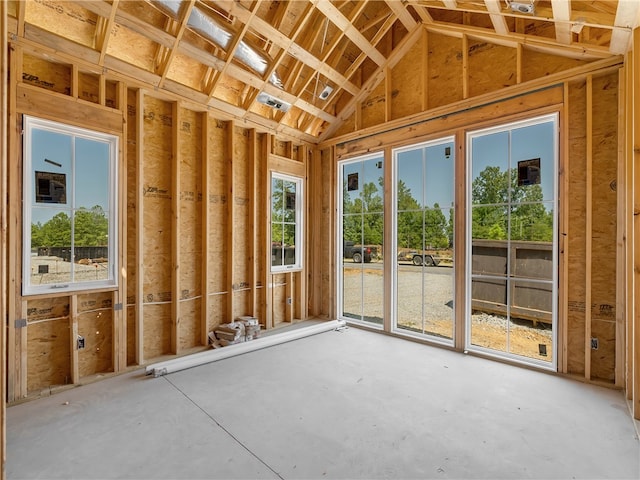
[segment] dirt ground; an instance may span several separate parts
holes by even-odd
[[[396,293],[398,316],[398,327],[412,334],[425,334],[451,340],[453,336],[453,269],[445,267],[401,267],[398,276],[398,289]],[[509,353],[547,362],[553,362],[552,326],[539,322],[535,327],[531,321],[513,319],[509,322],[505,317],[482,312],[473,312],[471,326],[471,345]],[[384,298],[382,269],[377,267],[355,267],[345,264],[343,290],[344,312],[359,319],[361,314],[368,322],[382,324],[383,310],[382,299]],[[423,305],[421,298],[426,299]]]

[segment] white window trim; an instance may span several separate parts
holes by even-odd
[[[270,198],[272,198],[273,193],[272,189],[273,179],[277,179],[296,183],[296,196],[295,219],[296,228],[295,239],[295,264],[283,265],[274,266],[270,261],[270,273],[277,273],[299,271],[303,270],[303,247],[304,215],[304,191],[303,189],[304,185],[303,178],[272,171],[269,185],[270,193]],[[272,250],[272,223],[271,212],[272,204],[270,201],[269,208],[269,246],[268,246],[270,253]]]
[[[25,115],[23,119],[23,217],[23,227],[22,292],[24,296],[31,295],[92,290],[118,287],[116,274],[118,257],[117,244],[118,235],[117,222],[118,189],[117,182],[117,169],[119,145],[119,138],[115,135],[90,130]],[[32,186],[33,167],[32,158],[32,133],[34,129],[45,130],[102,142],[109,145],[109,169],[108,190],[109,194],[108,241],[108,275],[107,279],[93,281],[73,281],[34,286],[31,282],[31,239],[32,199],[34,194]]]

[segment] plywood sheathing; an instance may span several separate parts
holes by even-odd
[[[567,331],[567,349],[570,354],[567,357],[567,373],[585,374],[585,332],[586,272],[585,259],[587,255],[586,250],[586,186],[587,182],[586,161],[586,81],[569,83],[568,113],[569,118],[565,120],[568,124],[569,157],[566,162],[568,166],[568,195],[563,206],[569,211],[569,222],[566,234],[568,241],[568,280]]]
[[[171,305],[171,268],[172,264],[171,225],[171,200],[174,193],[171,188],[173,123],[172,104],[149,96],[144,96],[143,128],[144,156],[141,160],[144,165],[142,190],[143,198],[143,224],[141,233],[144,243],[143,259],[144,267],[143,292],[144,312],[144,358],[152,358],[164,354],[171,353],[172,326]]]
[[[125,224],[127,239],[126,273],[127,279],[126,299],[124,299],[127,322],[127,342],[126,347],[127,365],[134,365],[136,361],[136,306],[137,300],[136,293],[138,285],[137,254],[138,233],[137,229],[138,207],[138,190],[137,186],[138,166],[138,141],[137,128],[138,122],[137,99],[136,91],[132,89],[127,89],[126,126],[127,143],[122,148],[126,150],[127,168],[126,193],[126,217]]]
[[[112,295],[109,291],[97,294],[78,295],[77,302],[77,334],[84,338],[84,348],[78,351],[78,368],[80,378],[100,373],[113,372],[112,346],[113,338],[113,308]],[[72,346],[74,343],[74,338],[70,339]]]

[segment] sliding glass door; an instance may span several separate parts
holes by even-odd
[[[469,133],[467,139],[468,173],[467,245],[468,251],[467,282],[466,348],[554,369],[556,364],[555,346],[557,315],[557,167],[558,136],[557,118],[556,114]]]

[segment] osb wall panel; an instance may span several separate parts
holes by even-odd
[[[331,269],[333,262],[323,262],[321,272],[318,272],[321,279],[321,297],[319,300],[320,309],[322,314],[328,316],[332,314],[331,310],[332,294],[332,280]],[[333,208],[331,195],[321,195],[321,216],[320,220],[322,227],[319,229],[322,233],[321,245],[325,245],[327,249],[332,240],[331,236],[332,214]],[[324,172],[331,172],[333,161],[331,149],[326,149],[321,152],[321,170]],[[333,182],[336,180],[330,175],[324,175],[320,181],[323,182],[322,191],[333,192]],[[331,258],[331,255],[325,255],[326,252],[321,252],[322,258]]]
[[[97,16],[74,3],[63,1],[27,1],[25,4],[25,21],[78,43],[90,47],[94,47],[95,25],[96,27]]]
[[[27,84],[33,85],[48,90],[66,95],[70,95],[71,91],[71,70],[70,66],[51,62],[25,54],[23,57],[23,68],[22,81]]]
[[[167,77],[179,83],[181,83],[197,91],[203,91],[203,87],[201,79],[204,78],[207,68],[201,63],[179,53],[175,53],[171,62],[167,73]]]
[[[474,96],[499,90],[503,88],[516,84],[517,78],[516,72],[517,68],[516,61],[517,49],[478,41],[469,40],[468,45],[468,82],[469,96]]]
[[[117,98],[118,82],[105,81],[105,102],[106,106],[113,108],[121,108],[117,103]]]
[[[36,392],[52,386],[69,384],[71,380],[70,363],[70,334],[69,321],[67,317],[58,319],[31,324],[27,325],[27,343],[28,347],[27,358],[27,392]]]
[[[252,210],[249,190],[250,178],[253,174],[250,168],[249,149],[249,130],[235,127],[234,134],[233,171],[233,210],[234,214],[233,223],[234,256],[233,261],[233,282],[232,289],[234,297],[234,310],[232,319],[240,315],[245,315],[252,312],[247,311],[245,298],[242,292],[250,288],[251,270],[253,264],[252,245],[251,238],[254,234],[253,229],[253,223],[250,217]]]
[[[63,296],[64,297],[44,298],[40,298],[28,300],[27,305],[27,321],[28,323],[65,317],[68,317],[69,313],[69,297]]]
[[[523,82],[546,76],[550,74],[581,66],[589,62],[551,55],[523,48],[522,55],[522,71],[521,73]]]
[[[179,239],[180,245],[178,270],[180,290],[180,321],[179,326],[180,346],[184,348],[192,347],[199,344],[200,322],[200,301],[194,300],[201,295],[202,260],[202,123],[200,115],[190,110],[182,108],[180,110],[179,141],[180,174],[179,209]]]
[[[170,304],[172,300],[171,287],[172,258],[171,231],[172,193],[172,134],[173,120],[171,103],[146,96],[144,100],[144,108],[143,209],[143,229],[144,249],[142,253],[144,266],[143,300],[146,304],[144,310],[144,340],[145,358],[151,358],[155,355],[167,353],[169,344],[165,344],[167,332],[171,326]],[[155,303],[166,303],[148,308]]]
[[[180,318],[178,328],[179,342],[179,349],[188,349],[200,345],[201,326],[200,322],[201,302],[201,298],[192,298],[180,302]]]
[[[586,188],[587,184],[586,169],[586,85],[583,81],[569,84],[569,95],[568,99],[569,113],[567,121],[569,130],[569,156],[566,162],[568,169],[569,189],[567,197],[567,204],[569,220],[569,229],[567,233],[568,247],[568,281],[567,330],[568,334],[567,343],[568,356],[567,361],[568,373],[585,374],[585,331],[586,273]]]
[[[133,305],[136,301],[137,273],[137,223],[138,207],[137,202],[138,190],[137,186],[138,158],[137,127],[137,107],[136,92],[131,89],[127,89],[126,134],[127,140],[126,147],[127,174],[126,197],[127,204],[126,208],[127,214],[126,223],[127,245],[126,271],[127,277],[127,284],[126,301],[127,305]]]
[[[144,311],[143,329],[144,333],[144,346],[143,357],[146,359],[151,359],[171,352],[171,336],[172,332],[171,323],[171,304],[166,304],[145,304]]]
[[[245,88],[243,83],[227,75],[222,74],[220,80],[215,89],[214,94],[215,97],[232,105],[240,105]]]
[[[78,335],[85,338],[85,348],[78,350],[78,365],[80,377],[113,371],[113,325],[112,292],[102,292],[98,293],[77,295],[77,311]]]
[[[129,307],[126,311],[127,318],[126,319],[126,331],[127,337],[126,350],[127,366],[135,365],[137,363],[136,352],[136,311],[134,307]]]
[[[614,381],[615,375],[615,346],[616,296],[617,196],[616,190],[618,141],[617,116],[618,72],[593,79],[593,188],[592,273],[592,338],[598,338],[598,350],[591,351],[591,370],[592,378]]]
[[[423,53],[422,42],[417,42],[391,71],[391,83],[392,95],[391,102],[391,119],[401,118],[421,111],[421,98],[423,89],[422,68]]]
[[[449,104],[463,99],[462,78],[463,70],[462,40],[444,35],[428,33],[427,80],[428,108],[433,108]]]
[[[209,116],[207,161],[209,165],[209,190],[205,194],[205,199],[208,203],[209,217],[208,276],[208,298],[210,315],[207,321],[208,332],[221,323],[227,323],[227,303],[230,292],[226,284],[227,236],[228,183],[229,179],[228,171],[229,149],[228,139],[230,124]]]
[[[98,104],[99,102],[99,95],[100,91],[99,84],[99,77],[88,73],[78,72],[78,97],[83,100]]]
[[[78,315],[78,334],[85,338],[85,348],[78,351],[78,365],[80,377],[113,371],[112,348],[113,350],[113,326],[112,309],[99,309],[82,313]]]
[[[385,121],[386,97],[386,88],[384,80],[373,90],[366,100],[363,101],[360,106],[361,112],[361,128],[365,128],[381,124]]]
[[[149,71],[154,71],[156,55],[159,49],[159,45],[121,25],[115,24],[113,28],[113,33],[110,38],[107,48],[107,54],[112,55],[134,65]],[[135,2],[123,2],[126,4]],[[135,49],[130,47],[135,45]]]
[[[287,291],[286,282],[288,275],[284,274],[272,275],[273,286],[272,291],[272,306],[273,324],[277,325],[287,320],[286,315],[286,306]]]

